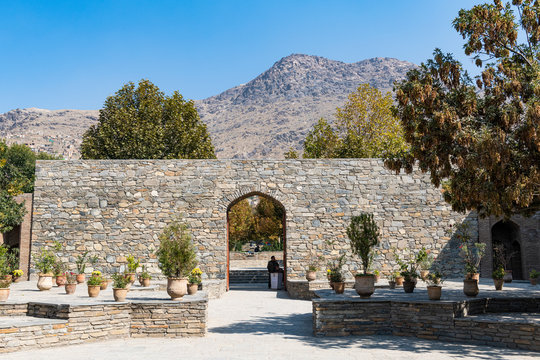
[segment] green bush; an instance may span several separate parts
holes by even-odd
[[[191,239],[191,235],[187,225],[177,219],[163,230],[159,237],[160,241],[160,245],[156,252],[159,263],[159,268],[165,276],[172,278],[184,278],[188,277],[192,269],[197,266],[197,262],[195,250]]]
[[[347,230],[347,234],[350,240],[353,253],[359,256],[362,262],[364,275],[366,275],[372,263],[374,254],[373,249],[374,246],[378,245],[379,229],[371,214],[363,213],[359,216],[354,216],[351,218],[351,222]]]
[[[56,263],[56,257],[52,251],[43,249],[38,253],[34,254],[35,266],[42,274],[47,274],[52,275],[54,267]]]
[[[113,282],[113,288],[118,289],[125,289],[130,282],[130,277],[124,274],[119,273],[115,273],[111,275]]]
[[[495,279],[503,279],[505,275],[505,271],[503,267],[499,267],[494,271],[492,273],[492,278]]]

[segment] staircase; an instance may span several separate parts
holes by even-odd
[[[229,283],[237,283],[235,284],[244,283],[268,283],[268,271],[265,269],[231,269],[229,272]]]

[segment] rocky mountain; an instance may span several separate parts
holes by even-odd
[[[415,64],[390,58],[375,58],[353,63],[346,63],[315,56],[293,54],[278,61],[269,69],[249,82],[227,90],[215,96],[195,102],[201,117],[207,124],[219,158],[281,158],[290,147],[300,149],[306,134],[321,116],[333,121],[335,108],[344,104],[348,95],[362,83],[367,83],[384,91],[390,91],[395,80],[402,79]],[[30,108],[13,110],[0,116],[0,138],[7,138],[9,142],[15,141],[29,144],[36,149],[61,153],[67,158],[77,158],[82,134],[92,124],[97,120],[98,111],[68,110],[46,110]]]

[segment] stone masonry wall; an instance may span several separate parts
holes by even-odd
[[[158,235],[171,220],[181,215],[190,225],[204,278],[227,279],[227,209],[233,201],[253,194],[266,195],[280,202],[286,210],[286,278],[295,279],[304,278],[307,264],[320,255],[324,257],[319,278],[323,278],[327,261],[347,253],[344,269],[348,278],[359,269],[359,260],[351,255],[346,229],[352,215],[371,211],[381,228],[381,241],[374,267],[386,274],[398,268],[391,251],[394,246],[404,253],[417,250],[424,246],[435,254],[449,276],[462,274],[462,266],[455,243],[446,232],[449,226],[466,220],[473,222],[473,229],[477,228],[475,214],[455,214],[442,199],[441,190],[432,186],[427,175],[417,171],[410,175],[393,173],[385,169],[378,159],[334,160],[139,160],[75,161],[38,161],[35,186],[32,251],[51,246],[57,240],[64,246],[59,256],[73,268],[76,256],[87,250],[98,257],[97,269],[108,272],[123,270],[128,253],[139,257],[154,275],[160,276],[154,252],[159,243]]]

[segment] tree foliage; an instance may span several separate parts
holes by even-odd
[[[384,95],[378,90],[367,84],[361,84],[357,90],[349,95],[348,100],[343,107],[336,109],[336,122],[333,126],[321,118],[305,138],[303,158],[365,158],[380,157],[401,152],[407,147],[403,137],[403,131],[398,119],[392,113],[392,98],[390,92]]]
[[[379,243],[379,229],[373,217],[373,214],[363,213],[361,215],[352,217],[351,222],[347,230],[347,234],[350,240],[351,246],[353,253],[359,256],[362,262],[364,274],[367,274],[373,260],[374,248]]]
[[[215,158],[214,148],[207,130],[206,126],[200,119],[193,101],[186,101],[176,90],[171,96],[167,96],[148,80],[141,80],[137,86],[131,82],[125,85],[113,96],[107,97],[104,106],[100,111],[98,124],[92,126],[83,136],[83,141],[81,147],[81,156],[85,159],[162,159],[166,158],[193,159]]]
[[[175,220],[171,224],[167,226],[159,236],[160,244],[156,252],[157,257],[159,262],[158,266],[164,275],[171,278],[184,278],[188,277],[191,271],[196,267],[198,262],[196,256],[195,248],[192,242],[191,233],[187,224],[179,220]]]
[[[435,49],[434,58],[408,73],[407,78],[395,86],[397,102],[396,111],[405,131],[405,140],[411,144],[410,149],[387,159],[386,163],[391,169],[411,172],[416,162],[422,171],[429,171],[432,183],[437,186],[443,182],[445,199],[458,211],[478,210],[481,215],[501,215],[510,216],[516,213],[528,214],[539,209],[540,179],[540,52],[540,5],[535,1],[513,1],[513,5],[496,0],[491,4],[478,5],[469,10],[461,10],[452,25],[465,38],[464,53],[471,56],[482,72],[474,82],[451,55]],[[521,32],[524,42],[519,42]]]
[[[252,240],[254,231],[254,213],[248,199],[243,199],[231,207],[231,208],[228,214],[229,218],[229,248],[232,250],[239,250],[243,244]]]

